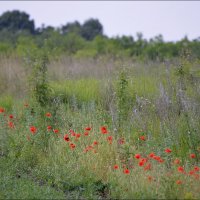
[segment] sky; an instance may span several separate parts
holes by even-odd
[[[104,28],[104,34],[110,37],[129,35],[136,37],[136,32],[142,32],[144,38],[149,39],[161,34],[163,35],[165,41],[177,41],[186,36],[191,40],[200,37],[200,1],[0,1],[0,16],[6,11],[18,10],[27,12],[30,16],[30,19],[34,19],[36,27],[39,27],[43,24],[57,27],[76,20],[81,23],[90,18],[94,18],[98,19]]]

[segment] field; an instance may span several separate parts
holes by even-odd
[[[40,57],[28,64],[20,57],[11,55],[10,57],[1,56],[0,61],[0,182],[0,199],[7,199],[145,199],[200,199],[200,131],[200,69],[199,60],[182,57],[161,62],[155,61],[141,61],[134,59],[114,59],[104,56],[95,59],[89,58],[60,57],[47,62],[44,57]]]

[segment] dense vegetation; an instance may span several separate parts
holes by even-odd
[[[199,40],[190,41],[185,38],[178,42],[164,42],[161,35],[147,42],[139,33],[137,40],[127,36],[115,38],[109,38],[103,35],[103,27],[97,19],[90,19],[81,25],[79,22],[69,23],[60,28],[49,27],[35,28],[34,21],[29,19],[29,15],[16,11],[4,13],[0,18],[0,138],[0,199],[16,199],[20,198],[29,199],[125,199],[199,199],[200,175],[200,139],[199,135],[200,127],[200,77]]]
[[[103,34],[103,27],[98,19],[88,19],[82,25],[77,21],[68,23],[60,27],[44,26],[35,28],[34,21],[30,19],[30,16],[26,13],[18,11],[9,11],[4,13],[0,17],[0,53],[9,54],[11,51],[20,55],[22,48],[45,48],[51,53],[54,58],[58,55],[70,55],[78,58],[89,57],[98,57],[104,55],[115,57],[136,57],[142,59],[161,60],[174,58],[184,53],[186,47],[193,57],[199,58],[200,44],[199,38],[192,40],[193,41],[188,40],[186,35],[182,40],[175,42],[165,42],[161,34],[149,40],[144,39],[142,33],[137,33],[137,38],[133,38],[132,36],[125,36],[110,38]]]

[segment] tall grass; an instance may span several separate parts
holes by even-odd
[[[141,63],[121,60],[108,62],[106,58],[99,60],[71,60],[67,57],[56,61],[52,61],[48,66],[48,70],[50,82],[50,103],[42,108],[35,100],[28,97],[20,100],[12,88],[0,91],[5,95],[0,97],[0,107],[5,109],[5,112],[0,113],[1,155],[2,162],[11,162],[12,177],[25,176],[30,186],[40,190],[34,184],[43,183],[45,197],[51,194],[56,195],[55,190],[60,191],[61,198],[90,199],[112,198],[116,199],[147,199],[151,198],[162,199],[199,199],[199,171],[197,170],[194,174],[190,174],[194,167],[199,165],[200,140],[198,135],[200,128],[199,122],[200,118],[199,101],[200,95],[198,73],[199,63],[180,60],[169,63]],[[23,86],[24,80],[20,78],[15,80],[20,86],[19,92],[22,96],[26,91]],[[70,144],[63,139],[66,133],[70,136],[71,143],[76,144],[75,148],[70,148]],[[1,191],[0,195],[4,198],[10,197],[7,191],[9,187],[4,184],[5,191]],[[134,154],[140,154],[142,158],[148,158],[144,165],[140,166],[141,159],[136,159]],[[149,157],[151,152],[163,159],[163,163]],[[29,75],[25,68],[20,68],[22,64],[12,61],[16,66],[16,70],[19,68]],[[9,71],[4,67],[0,68],[5,77],[9,77]],[[101,134],[101,126],[107,126],[108,134]],[[37,128],[36,134],[32,134],[30,130],[31,125]],[[176,169],[181,165],[184,169],[184,174]],[[5,86],[12,79],[4,79]],[[84,130],[87,126],[92,128],[91,132]],[[150,163],[150,169],[144,170],[145,166]],[[175,159],[179,159],[180,164],[174,163]],[[71,129],[77,134],[72,137]],[[46,116],[47,112],[52,113],[51,117]],[[124,169],[128,169],[130,173],[125,174]],[[9,118],[10,113],[14,115],[13,119]],[[50,124],[52,129],[48,131],[47,128]],[[14,127],[10,126],[10,122],[14,122]],[[191,154],[195,154],[195,158],[190,158]],[[164,152],[169,148],[171,153]],[[4,167],[0,165],[1,169],[5,171]],[[75,136],[80,133],[80,138]],[[25,184],[23,179],[21,185]],[[113,167],[117,165],[117,170]],[[98,144],[94,145],[95,140]]]

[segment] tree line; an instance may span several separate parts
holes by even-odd
[[[53,55],[59,55],[66,54],[77,57],[92,57],[94,58],[103,55],[108,55],[114,57],[136,57],[141,59],[162,60],[174,58],[189,52],[190,55],[194,58],[200,58],[200,37],[191,41],[186,36],[178,42],[168,42],[164,41],[162,34],[148,40],[143,37],[142,33],[137,33],[137,37],[122,35],[124,36],[109,37],[104,34],[103,30],[103,26],[98,19],[91,18],[87,20],[82,24],[77,21],[67,23],[59,27],[47,26],[43,25],[37,29],[35,26],[34,20],[31,20],[29,14],[17,10],[4,12],[0,17],[0,54],[5,54],[10,55],[11,51],[20,55],[29,49],[44,49],[48,51]]]

